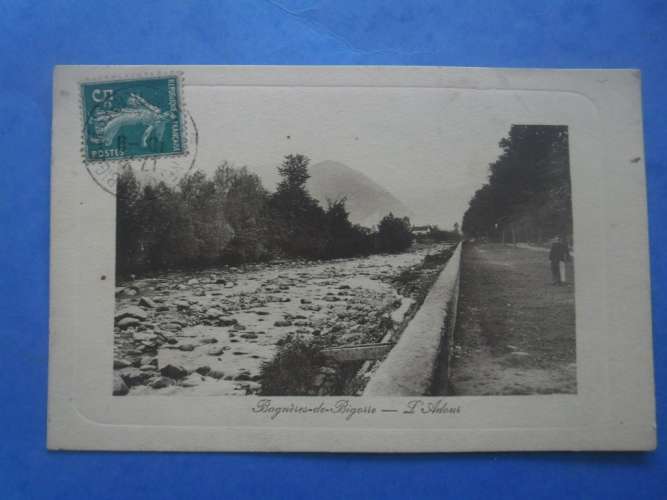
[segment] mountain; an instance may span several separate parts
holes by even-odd
[[[346,207],[350,215],[351,222],[368,227],[378,224],[382,217],[391,212],[396,216],[412,216],[411,211],[397,198],[364,174],[341,163],[330,161],[323,161],[309,167],[310,178],[307,184],[307,188],[311,195],[318,200],[323,207],[327,208],[327,199],[335,200],[346,196]]]

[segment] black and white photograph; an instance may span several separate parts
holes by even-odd
[[[90,449],[396,452],[573,449],[647,449],[654,445],[650,307],[646,245],[639,81],[634,71],[577,71],[414,68],[76,67],[59,68],[55,82],[53,183],[52,306],[49,447]]]
[[[176,395],[339,396],[385,395],[476,396],[577,394],[574,252],[568,126],[564,124],[509,123],[493,119],[493,110],[464,122],[458,119],[468,105],[442,99],[393,101],[390,95],[368,92],[362,107],[343,93],[267,95],[240,103],[216,103],[216,113],[226,118],[201,120],[196,164],[168,180],[151,174],[160,161],[120,164],[116,188],[116,304],[114,322],[114,396]],[[277,102],[292,114],[273,112]],[[386,109],[396,108],[387,121]]]

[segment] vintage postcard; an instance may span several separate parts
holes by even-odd
[[[656,441],[651,335],[650,280],[639,72],[628,70],[517,70],[407,67],[335,67],[61,66],[54,72],[48,441],[50,449],[431,452],[497,450],[651,450]]]

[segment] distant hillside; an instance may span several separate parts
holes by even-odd
[[[313,197],[320,201],[321,205],[326,208],[328,199],[335,200],[343,197],[347,198],[346,207],[350,214],[350,220],[354,223],[369,227],[377,224],[383,216],[391,212],[396,216],[412,216],[411,211],[397,198],[365,175],[341,163],[330,161],[325,161],[309,166],[311,177],[308,181],[307,188]]]

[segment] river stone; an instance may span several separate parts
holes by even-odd
[[[113,385],[113,395],[118,396],[127,395],[129,391],[128,387],[120,376],[114,374]]]
[[[246,371],[242,371],[242,372],[235,376],[233,380],[240,381],[249,381],[251,380],[251,376],[250,372]]]
[[[301,309],[309,311],[319,311],[321,310],[321,306],[317,305],[311,305],[305,304],[300,306],[302,308]]]
[[[201,375],[207,375],[211,370],[210,366],[206,365],[202,366],[201,366],[196,369],[195,372]]]
[[[210,308],[205,313],[207,318],[211,319],[215,319],[220,317],[224,313],[218,309],[214,308]]]
[[[223,347],[212,347],[207,351],[208,355],[215,356],[219,356],[223,354],[225,350],[225,348]]]
[[[236,325],[238,324],[238,320],[231,318],[224,318],[218,320],[218,325],[223,327]]]
[[[128,386],[134,386],[143,384],[150,378],[150,374],[143,372],[139,369],[135,368],[126,368],[119,372],[120,376],[123,380]]]
[[[188,285],[194,285],[199,284],[199,280],[195,279],[197,278],[192,278],[185,283]]]
[[[224,372],[223,372],[219,370],[210,370],[207,374],[208,376],[213,378],[216,379],[220,379],[224,377]]]
[[[182,326],[178,323],[174,322],[170,322],[160,326],[165,330],[167,330],[172,332],[176,331],[181,330]]]
[[[149,308],[156,308],[157,304],[151,298],[147,297],[142,297],[139,301],[139,305],[142,306]]]
[[[173,379],[180,379],[187,376],[187,370],[180,365],[176,365],[168,364],[160,369],[160,373],[164,376]]]
[[[140,323],[138,319],[130,317],[126,317],[119,320],[118,320],[116,324],[119,328],[124,329],[129,327],[138,325]]]
[[[139,293],[137,288],[135,287],[126,287],[121,291],[119,292],[118,296],[123,297],[133,297],[137,295]]]
[[[167,387],[173,384],[173,380],[170,378],[163,376],[161,376],[153,381],[150,385],[153,389],[159,389]]]
[[[178,347],[179,350],[189,352],[194,350],[195,348],[196,347],[192,344],[183,344]]]
[[[121,369],[126,368],[132,366],[132,363],[125,359],[115,359],[113,364],[113,368],[116,369]]]
[[[115,316],[116,321],[129,317],[131,318],[135,318],[142,321],[148,319],[148,313],[140,307],[136,306],[129,306],[117,312]]]
[[[287,320],[279,320],[274,323],[274,326],[279,327],[288,327],[292,325],[292,322]]]
[[[141,365],[153,365],[156,369],[158,365],[158,361],[157,358],[149,356],[143,356],[140,361]]]
[[[152,332],[136,332],[133,336],[135,340],[143,342],[147,342],[155,340],[157,336]]]

